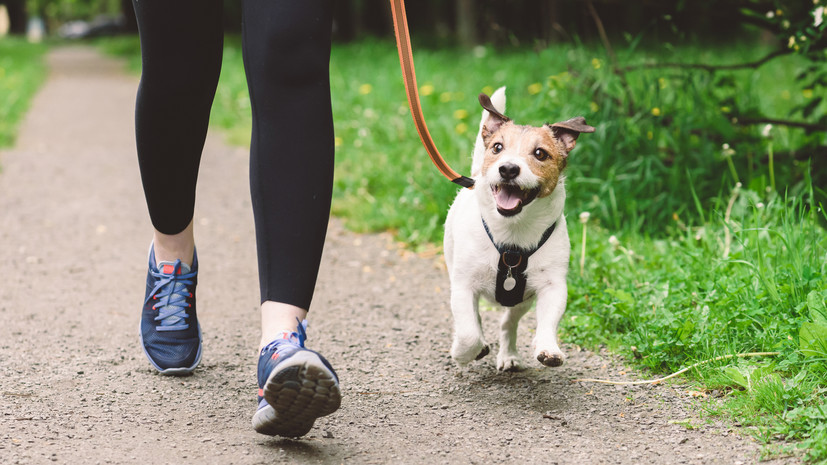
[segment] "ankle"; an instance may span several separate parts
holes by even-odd
[[[170,235],[162,233],[156,229],[153,235],[153,245],[156,261],[155,265],[162,262],[172,262],[179,260],[188,266],[192,266],[195,251],[193,228],[192,221],[182,232]]]
[[[261,304],[261,323],[262,331],[259,350],[274,340],[283,336],[284,333],[290,333],[297,332],[298,325],[307,317],[307,310],[292,305],[279,302],[270,301],[266,301]]]

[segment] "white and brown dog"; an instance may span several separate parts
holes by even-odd
[[[479,100],[484,109],[473,156],[472,173],[475,183],[474,190],[462,189],[450,209],[445,226],[444,251],[451,283],[451,305],[455,328],[451,356],[461,365],[486,356],[490,349],[484,338],[478,306],[480,296],[501,304],[506,310],[501,320],[497,369],[505,371],[522,369],[516,345],[517,323],[537,300],[537,329],[533,344],[533,356],[545,366],[561,366],[565,358],[558,345],[557,330],[567,302],[567,276],[570,252],[570,245],[563,208],[566,196],[563,180],[563,173],[569,152],[573,149],[580,133],[595,132],[581,117],[539,127],[516,125],[505,116],[505,89],[500,87],[491,98],[482,93]]]

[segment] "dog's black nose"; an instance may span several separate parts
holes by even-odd
[[[499,172],[503,180],[512,180],[517,177],[520,173],[520,167],[513,163],[505,163],[499,167]]]

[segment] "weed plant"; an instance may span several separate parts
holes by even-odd
[[[45,78],[46,72],[42,57],[47,48],[43,45],[37,44],[31,44],[22,39],[12,37],[0,38],[0,148],[9,147],[13,145],[18,126],[20,121],[29,107],[31,99]]]

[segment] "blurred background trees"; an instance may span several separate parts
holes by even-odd
[[[817,202],[827,203],[827,41],[824,8],[827,0],[420,0],[410,0],[407,5],[408,17],[418,51],[458,50],[461,55],[485,55],[487,50],[534,52],[532,60],[542,60],[543,50],[566,48],[571,50],[564,59],[538,65],[531,93],[535,104],[544,108],[593,108],[588,116],[603,123],[601,140],[594,136],[595,151],[616,151],[613,161],[589,172],[600,186],[626,193],[628,202],[619,202],[614,216],[615,223],[641,213],[640,224],[675,216],[679,205],[691,205],[693,197],[675,196],[671,187],[691,184],[704,205],[739,182],[751,191],[784,193],[811,183]],[[76,20],[92,26],[74,28],[76,37],[136,31],[131,0],[0,0],[8,8],[14,33],[25,33],[27,17],[38,16],[53,35]],[[392,25],[388,0],[334,0],[334,38],[341,44],[378,36],[391,44]],[[224,0],[226,30],[232,34],[241,30],[241,0]],[[578,52],[592,54],[584,61],[575,59]],[[600,199],[613,193],[600,193]]]
[[[563,0],[416,0],[407,3],[408,15],[412,30],[468,46],[484,42],[497,45],[542,44],[557,40],[568,40],[577,37],[585,41],[598,35],[587,1]],[[678,0],[674,1],[642,0],[627,2],[616,0],[594,0],[594,6],[598,14],[606,20],[604,26],[609,36],[647,31],[664,40],[686,34],[717,39],[733,38],[742,33],[741,25],[750,24],[766,27],[772,23],[765,13],[780,9],[786,11],[811,9],[810,1],[750,0]],[[53,29],[63,23],[74,20],[90,21],[102,15],[113,17],[123,15],[127,27],[134,25],[131,0],[0,0],[8,8],[13,30],[20,34],[29,16],[39,16]],[[387,35],[392,33],[388,0],[336,0],[334,4],[336,21],[336,39],[346,41],[366,36]],[[226,26],[230,32],[241,28],[241,0],[225,0]],[[785,18],[775,17],[779,27]]]

